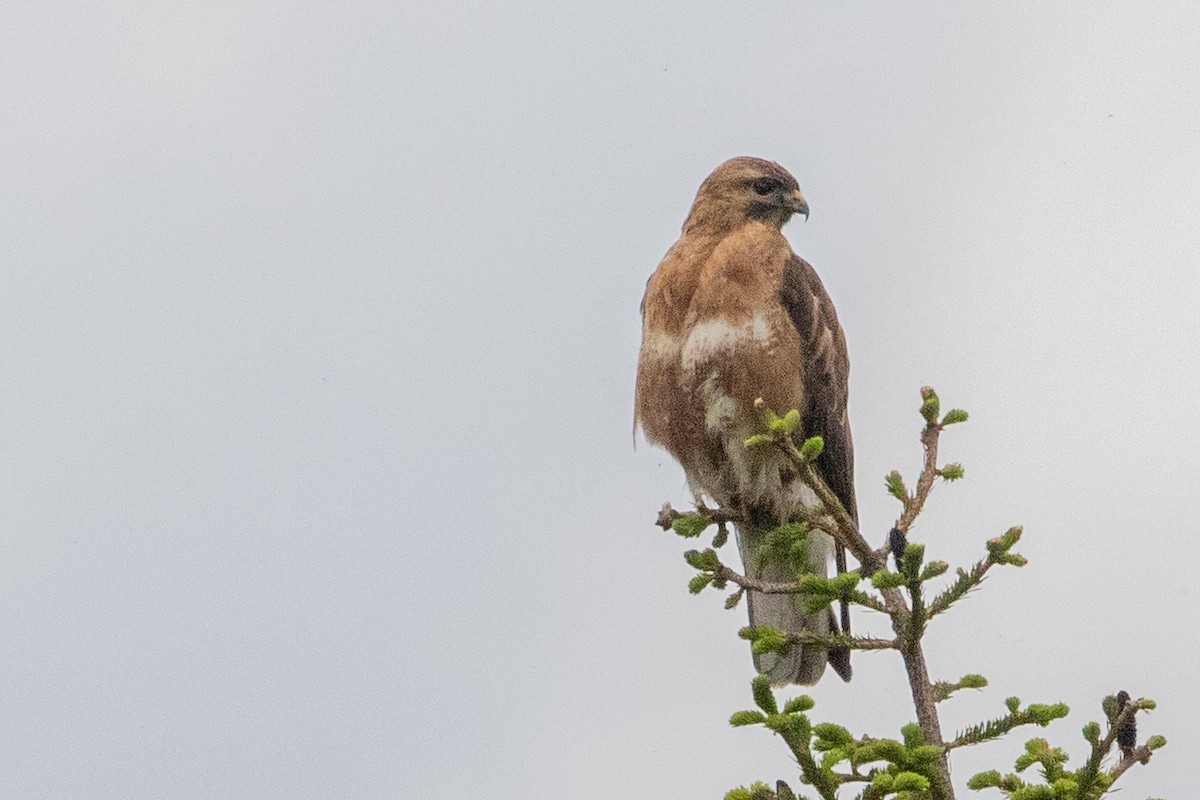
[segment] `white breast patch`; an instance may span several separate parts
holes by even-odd
[[[654,361],[668,360],[673,361],[679,358],[683,344],[682,337],[664,332],[644,329],[641,353],[644,358]]]
[[[735,324],[723,318],[710,319],[693,326],[683,346],[682,355],[682,366],[685,372],[694,372],[715,357],[728,354],[747,344],[753,344],[761,347],[769,345],[772,338],[772,332],[765,318],[760,314],[755,314],[749,321]]]

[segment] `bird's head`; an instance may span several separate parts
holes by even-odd
[[[707,177],[700,187],[685,226],[685,230],[698,226],[736,227],[750,220],[772,223],[781,228],[795,213],[808,217],[809,209],[796,180],[788,171],[774,162],[752,157],[735,157],[721,164]]]

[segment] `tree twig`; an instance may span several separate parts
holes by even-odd
[[[875,650],[898,649],[898,644],[896,640],[871,637],[848,635],[823,635],[806,632],[796,634],[789,634],[789,641],[801,645],[814,644],[828,648],[833,647],[844,647],[856,650]]]
[[[943,427],[935,418],[928,420],[920,435],[920,439],[924,449],[924,461],[915,493],[904,504],[903,513],[894,526],[906,535],[911,526],[921,512],[938,476],[937,460],[938,440]],[[926,386],[921,389],[921,397],[925,400],[934,395],[931,387]]]
[[[795,582],[770,582],[745,576],[737,572],[723,563],[720,563],[714,573],[717,579],[730,582],[744,588],[765,594],[794,594],[800,592],[800,585]]]

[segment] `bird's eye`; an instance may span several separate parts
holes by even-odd
[[[768,195],[780,187],[780,182],[771,178],[760,178],[753,181],[751,185],[754,192],[760,196],[764,196]]]

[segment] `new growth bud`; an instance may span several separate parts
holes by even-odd
[[[953,463],[944,466],[938,470],[938,474],[946,481],[953,481],[958,480],[964,477],[965,471],[961,464]]]
[[[678,535],[685,538],[693,538],[698,536],[712,523],[707,517],[701,514],[681,514],[674,518],[671,524],[671,529]]]
[[[960,680],[960,684],[963,688],[976,689],[982,689],[986,687],[988,683],[986,678],[982,675],[976,674],[969,674],[964,676]]]
[[[777,417],[769,423],[769,428],[771,432],[784,435],[793,433],[799,427],[800,419],[800,415],[798,409],[791,409],[782,417]]]
[[[763,723],[766,718],[761,712],[750,710],[744,710],[733,713],[729,721],[731,726],[737,727]]]
[[[940,410],[940,402],[934,390],[930,386],[926,386],[919,390],[923,401],[920,409],[920,413],[927,423],[936,425]]]
[[[942,418],[941,425],[944,426],[955,424],[967,421],[968,417],[968,413],[964,410],[960,409],[952,409]]]
[[[752,691],[755,703],[762,711],[768,714],[778,714],[778,707],[775,698],[771,689],[770,680],[766,675],[757,675],[752,681]]]
[[[891,471],[885,478],[885,485],[889,494],[902,502],[906,502],[909,498],[908,492],[901,474],[897,471]]]

